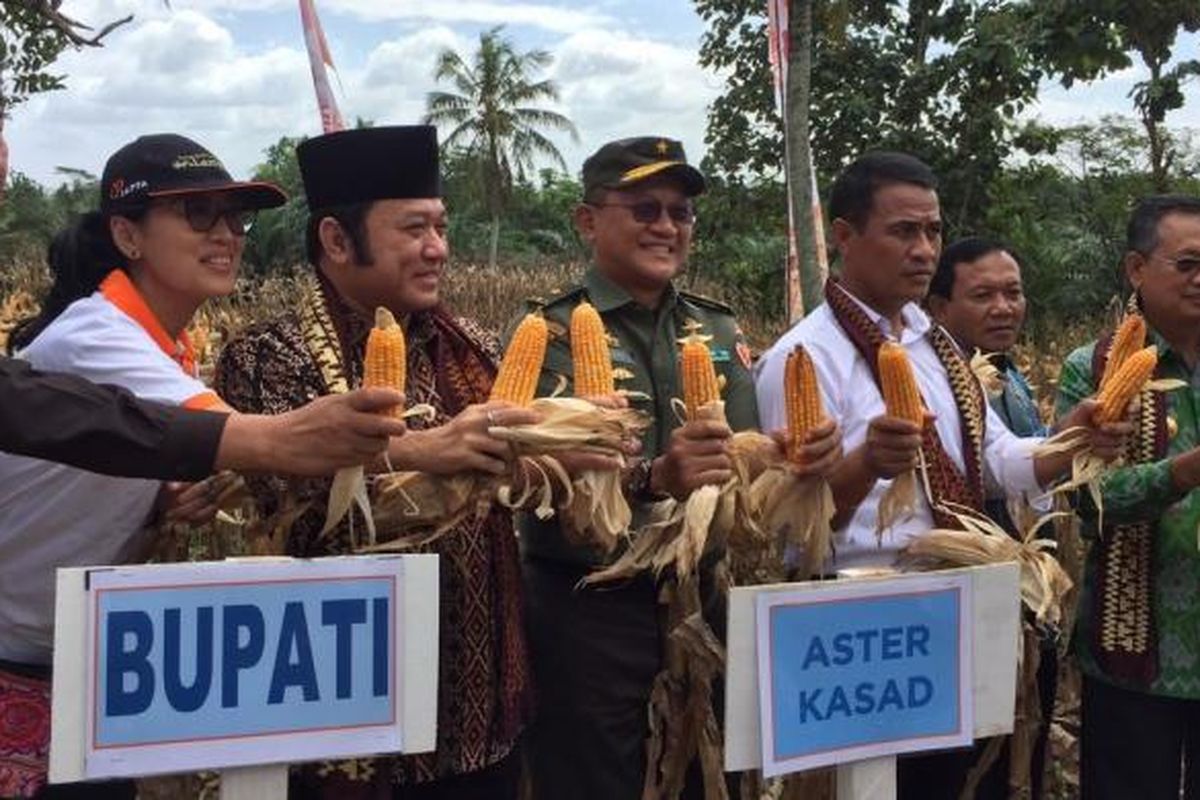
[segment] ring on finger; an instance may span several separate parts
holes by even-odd
[[[490,428],[498,424],[496,416],[495,411],[490,408],[487,412],[486,417]]]

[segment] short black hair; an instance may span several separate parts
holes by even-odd
[[[912,184],[936,192],[938,185],[937,179],[931,168],[919,159],[907,153],[888,151],[873,151],[864,154],[847,167],[835,181],[830,191],[828,208],[831,219],[845,219],[859,229],[864,224],[872,208],[874,195],[882,187],[894,184]]]
[[[1158,228],[1162,218],[1171,213],[1182,213],[1200,215],[1200,197],[1178,194],[1164,194],[1146,197],[1140,200],[1132,213],[1127,229],[1127,249],[1147,256],[1159,245]]]
[[[319,224],[324,217],[331,217],[337,221],[348,237],[353,250],[356,263],[366,266],[373,264],[373,259],[367,239],[365,219],[375,201],[371,200],[314,210],[310,213],[306,230],[306,255],[310,264],[317,265],[323,250],[319,236]]]
[[[972,263],[985,256],[995,252],[1007,253],[1016,261],[1019,268],[1023,266],[1021,258],[1015,253],[1013,249],[1000,241],[980,236],[973,236],[957,240],[942,251],[928,291],[928,295],[951,299],[955,282],[957,264]]]

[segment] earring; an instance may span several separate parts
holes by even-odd
[[[127,260],[137,260],[140,256],[140,252],[135,248],[128,253],[126,255]]]

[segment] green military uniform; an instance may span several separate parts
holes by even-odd
[[[642,796],[645,776],[649,694],[660,668],[663,646],[657,581],[647,574],[619,584],[584,588],[578,585],[605,557],[596,550],[569,544],[556,519],[540,522],[527,513],[519,521],[527,628],[538,699],[536,719],[527,740],[535,800],[631,800]],[[681,396],[678,341],[698,325],[709,341],[716,371],[723,377],[727,419],[734,430],[757,427],[756,397],[749,367],[749,353],[729,307],[665,285],[656,309],[641,306],[620,286],[619,277],[628,267],[619,263],[605,270],[602,263],[589,269],[579,285],[549,300],[543,311],[552,333],[538,391],[548,395],[565,378],[572,394],[569,319],[576,305],[587,299],[597,309],[613,342],[611,353],[614,366],[631,376],[617,385],[637,394],[630,401],[653,419],[644,437],[642,458],[653,459],[666,450],[672,431],[681,424],[671,401]],[[705,191],[704,177],[687,162],[680,142],[660,137],[639,137],[607,143],[585,161],[583,168],[584,202],[595,209],[605,205],[623,206],[626,217],[610,222],[624,231],[657,226],[655,235],[665,240],[672,225],[677,246],[685,246],[680,228],[693,224],[690,209],[660,204],[661,197],[634,196],[636,203],[610,203],[610,194],[637,190],[644,180],[660,186],[665,178],[689,199]],[[705,617],[719,634],[724,628],[724,605],[711,568],[721,554],[710,553],[698,572]],[[631,498],[634,530],[648,506]],[[701,797],[690,780],[683,798]]]
[[[578,580],[606,558],[597,550],[569,544],[555,518],[543,521],[524,513],[519,521],[531,651],[539,697],[538,719],[529,737],[536,800],[593,800],[640,797],[643,777],[648,695],[661,665],[662,645],[656,584],[648,575],[619,586],[577,589]],[[573,395],[569,319],[575,306],[586,299],[597,308],[613,341],[611,351],[614,367],[633,375],[617,386],[638,393],[629,402],[651,415],[652,423],[644,435],[642,457],[651,460],[666,450],[672,431],[681,424],[671,400],[682,396],[678,341],[695,322],[712,338],[709,344],[718,376],[724,379],[723,395],[728,422],[735,431],[758,427],[758,417],[748,349],[730,308],[718,302],[669,287],[657,311],[644,308],[594,267],[588,270],[580,284],[553,298],[542,308],[552,333],[540,379],[538,395],[550,394],[565,377]],[[723,631],[724,603],[713,585],[711,570],[703,569],[701,587],[710,624]],[[646,506],[631,500],[635,528]]]
[[[758,419],[753,379],[749,369],[749,352],[731,309],[722,303],[683,291],[668,289],[657,311],[638,305],[630,295],[594,268],[588,270],[580,284],[550,300],[542,310],[552,333],[538,388],[538,396],[549,395],[564,377],[567,381],[566,394],[573,394],[569,320],[574,307],[585,299],[597,308],[608,332],[616,339],[610,350],[614,367],[633,376],[618,383],[619,388],[635,392],[630,401],[633,407],[646,411],[653,420],[643,437],[642,458],[653,459],[665,450],[673,430],[680,424],[671,399],[682,397],[679,369],[679,340],[687,335],[689,323],[700,324],[700,332],[713,338],[708,342],[719,378],[725,379],[722,393],[728,422],[734,431],[758,427]],[[521,519],[522,548],[527,555],[592,566],[602,561],[599,552],[569,545],[560,532],[555,517],[541,522],[529,513]]]

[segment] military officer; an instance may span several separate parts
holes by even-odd
[[[732,475],[725,447],[733,431],[758,427],[758,418],[749,351],[732,310],[724,304],[678,289],[673,283],[689,253],[695,217],[694,198],[705,190],[705,178],[687,161],[680,142],[652,135],[607,143],[583,163],[583,200],[573,213],[577,231],[591,251],[591,263],[580,283],[545,303],[542,310],[552,332],[538,394],[549,394],[558,382],[573,375],[568,332],[571,311],[585,299],[597,309],[611,338],[613,364],[627,378],[619,386],[632,392],[629,403],[648,412],[653,422],[644,434],[641,456],[625,476],[636,527],[651,502],[670,496],[682,499],[699,486],[725,483]],[[539,711],[529,741],[535,796],[541,800],[638,798],[642,795],[648,727],[647,700],[661,661],[662,634],[656,584],[650,576],[596,588],[577,588],[580,579],[607,559],[600,551],[570,543],[554,518],[542,522],[526,513],[520,523],[528,625]],[[708,343],[720,379],[728,424],[709,421],[680,422],[671,401],[682,396],[677,341],[695,329],[712,338]],[[724,554],[710,552],[700,567],[705,616],[718,632],[723,629],[723,599],[714,587],[713,568]]]

